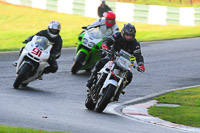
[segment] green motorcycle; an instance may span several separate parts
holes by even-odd
[[[76,56],[74,60],[74,62],[71,69],[72,74],[76,74],[79,70],[84,70],[89,71],[93,68],[96,63],[101,57],[101,43],[104,37],[104,36],[101,32],[99,28],[99,27],[95,28],[92,28],[86,31],[79,35],[78,40],[78,45],[76,49]]]

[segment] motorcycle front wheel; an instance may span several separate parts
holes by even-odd
[[[29,70],[30,71],[31,70],[31,66],[29,64],[25,63],[21,68],[19,73],[13,85],[14,88],[17,89],[18,89],[25,77]]]
[[[72,66],[71,70],[72,74],[76,74],[80,68],[82,63],[83,63],[84,59],[85,59],[86,55],[84,52],[80,51],[77,57]]]
[[[97,102],[95,109],[95,111],[101,113],[106,107],[110,101],[115,92],[116,88],[116,86],[115,86],[111,84],[110,84],[103,93],[102,96],[100,96]]]
[[[90,110],[94,110],[95,106],[95,104],[92,99],[90,95],[87,95],[87,97],[85,103],[85,107]]]

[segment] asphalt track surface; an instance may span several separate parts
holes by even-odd
[[[133,70],[133,81],[125,90],[125,95],[121,95],[118,103],[113,103],[108,106],[103,113],[97,113],[86,109],[84,105],[86,97],[86,89],[85,84],[90,74],[84,71],[80,71],[77,75],[72,75],[70,71],[74,55],[75,57],[75,48],[63,49],[61,58],[59,60],[58,58],[59,70],[54,74],[43,75],[43,80],[38,80],[31,83],[25,88],[21,88],[17,90],[12,87],[14,81],[16,77],[15,70],[11,63],[16,60],[18,56],[18,52],[6,52],[0,53],[0,125],[6,125],[40,129],[52,131],[67,131],[75,133],[147,133],[151,132],[156,133],[181,133],[185,131],[165,127],[136,120],[131,120],[112,113],[108,110],[110,105],[119,104],[132,99],[135,99],[163,91],[182,87],[196,85],[200,84],[200,53],[200,38],[194,38],[192,39],[184,39],[163,41],[149,42],[141,43],[142,51],[145,61],[146,73],[141,73]]]

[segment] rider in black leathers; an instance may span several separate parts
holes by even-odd
[[[48,29],[39,31],[39,32],[35,34],[35,35],[42,36],[46,37],[52,44],[53,42],[53,46],[50,52],[50,56],[48,60],[49,66],[48,66],[45,68],[43,73],[45,73],[46,74],[52,72],[50,73],[55,73],[58,69],[58,67],[56,59],[58,59],[59,58],[61,54],[62,44],[62,39],[60,35],[59,36],[60,29],[61,31],[61,26],[59,22],[55,21],[51,21],[48,25]],[[31,35],[33,36],[28,37],[23,43],[27,43],[32,40],[32,39],[34,35]],[[20,50],[20,55],[22,51],[24,47]]]
[[[136,30],[134,25],[129,24],[125,24],[122,29],[121,32],[114,33],[112,36],[110,36],[104,40],[103,39],[102,45],[102,49],[109,49],[112,45],[112,50],[120,52],[119,51],[122,49],[135,56],[136,58],[137,63],[138,67],[137,70],[141,72],[144,72],[145,70],[143,57],[141,53],[140,43],[135,39]],[[101,58],[96,64],[94,70],[91,75],[89,79],[86,84],[86,85],[90,89],[93,83],[93,82],[97,75],[97,73],[110,59],[109,55],[104,58]],[[127,85],[131,82],[132,78],[132,73],[129,71],[127,79],[128,81]]]

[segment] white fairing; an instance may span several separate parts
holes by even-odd
[[[41,36],[37,36],[35,35],[31,41],[27,43],[22,52],[18,60],[16,68],[16,73],[18,73],[18,70],[22,67],[25,62],[25,57],[27,57],[34,62],[35,62],[39,63],[39,67],[37,69],[35,74],[31,77],[30,77],[21,83],[28,83],[32,81],[37,79],[42,73],[44,69],[47,64],[47,61],[50,55],[50,52],[52,47],[51,42],[49,42],[47,38]]]
[[[109,62],[105,64],[105,65],[100,71],[100,73],[108,73],[108,75],[104,83],[102,88],[106,88],[109,84],[111,84],[117,87],[118,82],[116,80],[110,79],[109,79],[111,75],[111,73],[105,70],[107,69],[111,69],[112,70],[115,64],[113,64],[113,61],[109,61]]]
[[[107,79],[104,83],[103,88],[105,88],[110,84],[111,84],[117,87],[118,84],[119,83],[115,81],[117,80],[110,79],[108,81]]]
[[[127,82],[123,79],[126,77],[125,74],[128,70],[130,70],[133,64],[129,61],[131,55],[126,52],[122,50],[121,50],[119,54],[114,61],[110,61],[106,63],[102,69],[101,69],[99,73],[101,74],[99,75],[103,75],[103,73],[104,73],[108,74],[105,80],[101,89],[102,92],[103,88],[107,88],[107,86],[111,84],[116,87],[115,93],[113,97],[112,97],[110,101],[113,101],[115,96],[122,85],[123,83],[123,87],[126,83]],[[125,71],[123,72],[122,70],[118,69],[116,69],[116,66],[119,67]],[[113,77],[115,78],[110,78]]]
[[[90,30],[86,31],[84,36],[83,45],[89,48],[92,48],[94,45],[99,43],[103,38],[103,36],[100,30],[98,29],[100,28],[91,28]]]

